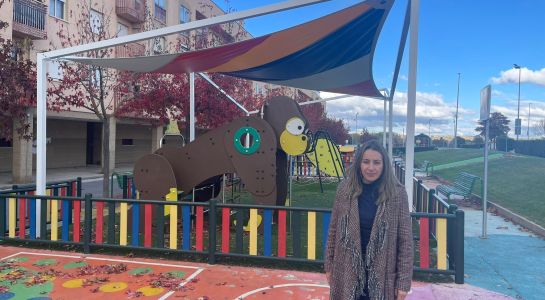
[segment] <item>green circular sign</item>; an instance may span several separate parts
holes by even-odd
[[[249,155],[254,153],[258,150],[260,146],[261,140],[260,136],[256,129],[249,127],[242,127],[235,132],[234,137],[234,145],[236,150],[240,153],[245,155]],[[242,144],[246,142],[241,139],[246,134],[250,135],[251,138],[249,147],[246,147]]]

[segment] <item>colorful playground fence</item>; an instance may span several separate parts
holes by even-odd
[[[16,198],[9,198],[9,209],[4,212],[5,219],[1,221],[3,226],[9,228],[11,235],[17,230],[19,237],[24,238],[25,230],[30,229],[29,234],[34,237],[41,232],[45,232],[48,224],[51,222],[51,216],[57,214],[59,220],[72,218],[72,209],[71,205],[79,205],[79,203],[64,202],[60,206],[58,202],[37,201],[30,201],[29,198],[35,194],[36,190],[35,185],[13,185],[11,189],[4,190],[0,190],[0,196],[3,195],[17,196],[18,201],[14,202]],[[81,196],[81,178],[73,180],[50,182],[46,184],[46,194],[54,196],[66,197],[67,196]],[[29,221],[33,219],[35,224],[37,218],[39,227],[29,227]],[[36,214],[37,208],[44,208],[39,210],[39,214]]]
[[[0,241],[25,241],[64,245],[76,245],[82,247],[86,254],[92,249],[109,248],[120,248],[130,250],[151,250],[204,256],[212,265],[220,257],[241,257],[268,260],[292,261],[323,264],[325,244],[327,239],[331,209],[217,203],[217,199],[204,202],[138,200],[129,179],[124,194],[134,199],[96,198],[87,193],[84,197],[66,196],[61,191],[48,196],[0,194],[0,216],[6,216],[0,223]],[[448,212],[418,211],[412,213],[413,223],[418,225],[415,250],[418,258],[414,270],[420,272],[454,275],[456,283],[463,283],[463,212],[459,210],[452,213]],[[21,214],[21,207],[29,206],[35,209],[38,202],[42,203],[39,212],[41,219],[36,218],[36,210]],[[176,200],[178,193],[173,189],[166,199]],[[452,232],[446,229],[452,225]],[[42,228],[37,235],[37,227]]]

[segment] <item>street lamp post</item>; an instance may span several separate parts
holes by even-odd
[[[429,133],[428,135],[430,139],[430,147],[431,145],[431,119],[429,119],[428,122],[428,127]]]
[[[358,132],[357,133],[358,125],[357,127],[358,116],[358,112],[356,112],[355,119],[355,131],[356,135]]]
[[[455,120],[454,139],[454,148],[457,148],[457,127],[458,117],[459,99],[460,81],[460,79],[461,73],[457,73],[458,75],[458,79],[457,96],[456,109]]]
[[[518,87],[518,97],[517,116],[517,120],[515,120],[515,128],[516,140],[518,141],[520,133],[521,122],[520,121],[520,93],[521,73],[521,68],[519,65],[515,64],[513,64],[514,68],[519,70]],[[517,129],[518,126],[518,131]]]
[[[530,137],[529,139],[530,134],[529,134],[530,132],[530,126],[531,110],[531,103],[528,103],[528,120],[527,137],[529,141]]]

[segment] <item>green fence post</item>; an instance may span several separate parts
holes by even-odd
[[[5,236],[6,228],[6,220],[7,222],[6,213],[6,197],[2,194],[0,194],[0,240],[3,240]]]
[[[413,200],[413,206],[416,210],[417,211],[420,206],[422,195],[423,186],[422,181],[421,179],[418,179],[417,184],[416,194],[416,198],[414,199]]]
[[[76,182],[77,193],[76,194],[77,197],[81,197],[82,195],[82,179],[81,177],[77,177]]]
[[[113,194],[114,186],[113,184],[114,180],[114,176],[118,176],[115,174],[117,174],[116,172],[112,172],[112,175],[110,177],[110,198],[113,198]]]
[[[209,210],[208,214],[209,220],[209,238],[208,253],[209,251],[208,259],[208,263],[211,264],[215,264],[216,260],[215,254],[216,250],[216,219],[217,215],[216,212],[216,208],[217,200],[213,199],[212,198],[209,202]]]
[[[460,284],[464,284],[464,222],[465,218],[464,215],[464,211],[460,210],[455,211],[456,219],[456,231],[455,260],[455,283]]]
[[[122,178],[122,191],[123,199],[127,199],[128,197],[128,180],[127,175],[123,175]]]
[[[292,211],[292,224],[291,229],[293,252],[293,256],[299,259],[302,255],[301,246],[301,212],[299,211]]]
[[[243,213],[244,209],[237,209],[236,214],[236,241],[235,245],[236,253],[238,253],[242,254],[243,242],[243,221],[244,217]]]
[[[456,220],[452,219],[447,219],[447,252],[449,259],[449,268],[451,269],[455,268],[455,262],[453,258],[455,255],[455,251],[456,243],[458,242],[455,233],[456,235],[456,227],[457,225]],[[448,214],[455,215],[456,211],[458,210],[457,205],[451,204],[448,208]]]
[[[85,208],[84,217],[84,244],[83,249],[85,254],[89,254],[90,252],[90,248],[92,229],[92,194],[87,193],[85,196],[84,201]]]
[[[429,194],[429,196],[427,206],[427,213],[434,213],[432,212],[433,208],[433,201],[437,201],[435,199],[435,189],[430,189]],[[430,218],[429,221],[429,230],[430,238],[434,233],[434,229],[435,219]]]

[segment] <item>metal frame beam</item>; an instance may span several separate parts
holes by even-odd
[[[96,42],[82,45],[40,53],[37,56],[37,157],[36,180],[36,195],[45,195],[46,179],[46,131],[47,109],[46,101],[47,95],[47,89],[46,64],[49,60],[77,54],[93,50],[97,50],[168,35],[205,27],[212,25],[241,20],[296,8],[318,3],[330,1],[331,0],[294,0],[276,4],[218,16],[210,18],[139,33]],[[194,101],[194,90],[190,96]],[[194,126],[191,134],[194,138]]]

